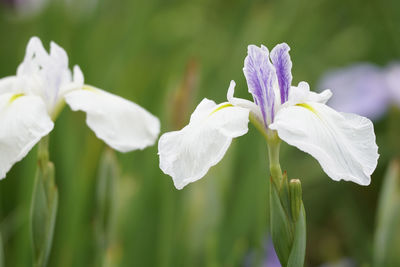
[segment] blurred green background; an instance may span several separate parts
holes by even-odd
[[[277,43],[286,42],[291,46],[294,84],[305,79],[313,87],[325,71],[360,61],[368,61],[383,65],[400,57],[400,2],[396,0],[319,0],[315,1],[297,0],[264,1],[238,0],[233,1],[199,0],[90,0],[50,1],[34,14],[19,11],[15,1],[2,1],[0,8],[0,78],[14,74],[25,53],[25,47],[31,35],[40,37],[47,49],[52,39],[68,52],[71,67],[77,63],[84,73],[86,82],[136,102],[160,118],[163,132],[183,127],[197,104],[204,97],[220,102],[225,100],[230,79],[237,81],[236,95],[250,99],[242,70],[248,44],[263,44],[271,48]],[[263,264],[268,237],[267,211],[268,167],[266,143],[252,126],[248,134],[234,141],[223,160],[209,171],[205,178],[179,191],[174,188],[171,178],[163,174],[158,167],[157,146],[125,154],[117,153],[120,171],[117,183],[116,217],[111,243],[106,256],[110,266],[238,266]],[[300,178],[303,185],[303,194],[307,217],[307,243],[306,266],[315,266],[345,258],[350,259],[358,266],[371,262],[377,202],[384,174],[390,160],[400,154],[400,111],[392,107],[385,117],[375,123],[380,158],[370,186],[364,187],[348,182],[334,182],[327,177],[314,159],[293,147],[282,144],[281,163],[291,178]],[[67,106],[58,118],[50,139],[50,156],[56,167],[56,179],[60,198],[53,245],[48,266],[96,266],[95,212],[96,202],[95,192],[100,156],[106,147],[86,125],[84,112],[72,112]],[[32,257],[29,228],[29,212],[36,161],[36,148],[25,159],[15,165],[0,184],[0,225],[6,266],[30,266]],[[400,251],[400,245],[393,249]]]

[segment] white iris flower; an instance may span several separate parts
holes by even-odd
[[[113,148],[122,152],[126,152],[137,149],[142,149],[154,143],[159,133],[160,124],[158,119],[140,106],[132,102],[89,85],[85,85],[83,75],[79,67],[75,66],[72,74],[68,67],[68,57],[64,49],[51,41],[49,53],[45,50],[39,38],[33,36],[28,43],[24,60],[19,66],[16,75],[0,79],[0,179],[4,177],[12,166],[23,158],[42,137],[47,135],[53,128],[56,117],[66,102],[74,111],[81,110],[85,112],[87,116],[86,120],[89,127],[95,132],[96,136]]]
[[[368,119],[354,114],[338,112],[327,106],[326,103],[332,94],[329,89],[319,94],[310,91],[309,85],[305,82],[301,82],[298,86],[292,86],[291,62],[289,54],[290,47],[284,43],[276,46],[270,53],[266,47],[250,45],[243,69],[250,92],[253,96],[254,101],[247,100],[233,97],[235,84],[232,80],[228,92],[228,102],[217,105],[213,101],[205,99],[199,104],[191,117],[189,124],[179,131],[169,132],[162,135],[158,145],[160,161],[160,167],[164,172],[172,177],[176,188],[181,189],[188,184],[202,178],[208,170],[222,159],[234,137],[244,135],[248,130],[249,115],[252,120],[265,136],[268,142],[275,142],[277,137],[311,155],[317,160],[327,175],[335,181],[343,180],[352,181],[361,185],[369,185],[370,177],[377,165],[378,151],[372,122]]]

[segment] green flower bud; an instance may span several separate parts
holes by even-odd
[[[300,180],[296,179],[291,179],[289,185],[289,189],[290,209],[291,215],[293,222],[297,222],[300,212],[302,201],[302,191],[301,184]]]

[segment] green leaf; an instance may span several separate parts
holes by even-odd
[[[374,241],[373,266],[377,267],[390,266],[398,266],[400,263],[398,252],[395,251],[397,247],[395,244],[397,239],[395,238],[399,236],[400,214],[400,164],[399,159],[391,162],[385,176],[379,198],[378,208],[376,222],[376,227]]]
[[[58,203],[58,192],[54,182],[54,166],[51,162],[47,162],[47,164],[38,168],[36,173],[31,210],[31,229],[33,253],[33,258],[34,266],[42,267],[46,265],[50,252],[52,243]]]
[[[303,204],[304,203],[301,203],[301,207],[298,219],[296,223],[295,222],[294,233],[294,238],[291,252],[289,258],[287,266],[290,267],[299,267],[304,265],[305,254],[306,244],[306,221],[305,210]]]
[[[275,186],[271,180],[270,193],[270,227],[271,237],[274,244],[275,250],[280,261],[282,266],[286,266],[289,256],[291,252],[291,248],[293,240],[293,230],[291,227],[290,220],[284,210],[280,200],[279,195]]]
[[[116,191],[116,184],[119,174],[119,169],[117,160],[114,151],[110,149],[106,149],[101,156],[99,169],[97,178],[96,193],[96,203],[95,226],[96,243],[98,256],[97,255],[98,266],[104,266],[106,251],[110,244],[113,223],[115,215]]]
[[[0,235],[0,267],[4,267],[5,265],[4,255],[3,240],[1,234]]]
[[[289,184],[288,180],[287,173],[288,172],[284,171],[280,185],[279,190],[279,196],[283,209],[285,212],[287,216],[287,217],[291,219],[291,211],[290,213],[291,207],[291,202],[290,197]]]

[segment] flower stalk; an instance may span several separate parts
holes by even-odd
[[[110,246],[113,240],[113,228],[116,214],[117,180],[119,176],[119,169],[116,155],[112,149],[106,149],[102,154],[96,184],[96,210],[94,226],[95,232],[97,255],[96,259],[97,261],[96,266],[108,266],[108,258],[110,250]]]
[[[283,177],[282,172],[279,161],[279,157],[280,145],[281,141],[277,135],[276,132],[268,130],[267,135],[268,149],[268,153],[270,165],[270,171],[272,180],[275,184],[276,186],[280,187],[281,182],[283,181]]]
[[[49,161],[49,153],[48,151],[49,137],[45,136],[39,143],[38,148],[38,167],[36,173],[32,198],[31,209],[31,231],[33,254],[33,266],[38,267],[42,267],[46,266],[51,249],[55,224],[58,204],[58,191],[55,182],[55,173],[54,164]]]
[[[267,140],[268,144],[268,150],[270,165],[271,180],[269,192],[270,208],[269,206],[270,229],[271,237],[273,241],[275,249],[282,266],[303,266],[305,257],[306,235],[306,229],[305,212],[302,201],[302,192],[300,180],[296,179],[288,180],[286,172],[282,173],[279,161],[279,149],[280,141],[277,135],[270,134]]]

